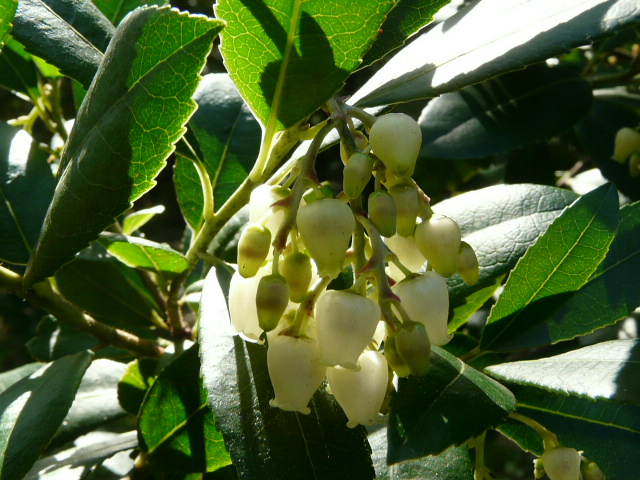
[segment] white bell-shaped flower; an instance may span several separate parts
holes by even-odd
[[[461,233],[458,224],[451,218],[441,215],[435,214],[428,221],[424,221],[416,226],[414,236],[417,246],[424,257],[429,261],[429,265],[438,273],[444,277],[449,277],[456,273],[458,258],[458,254],[461,243]]]
[[[246,339],[253,342],[261,342],[259,338],[263,331],[259,325],[258,313],[256,303],[256,296],[260,279],[271,274],[271,265],[260,268],[254,276],[249,278],[243,278],[237,270],[232,277],[230,284],[229,297],[229,308],[232,326]]]

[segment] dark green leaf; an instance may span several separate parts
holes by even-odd
[[[478,436],[487,429],[502,423],[510,411],[514,410],[516,405],[515,400],[511,392],[501,385],[440,348],[433,347],[431,357],[431,369],[427,376],[421,377],[410,377],[399,380],[398,391],[391,399],[388,432],[389,449],[387,459],[390,464],[405,460],[440,454],[452,446],[460,445],[470,438]]]
[[[21,480],[39,456],[41,451],[45,448],[64,419],[72,403],[81,380],[93,357],[91,352],[86,351],[75,355],[69,356],[47,365],[32,375],[21,380],[3,392],[0,396],[0,466],[0,477],[4,480]]]
[[[433,21],[434,14],[452,0],[400,0],[389,13],[380,30],[378,38],[363,58],[363,66],[367,66],[383,58],[390,52],[404,45],[406,41],[424,27]]]
[[[572,293],[584,285],[606,255],[609,247],[615,236],[618,225],[618,215],[619,203],[617,191],[612,184],[606,184],[580,198],[552,223],[546,232],[527,252],[512,272],[498,301],[494,306],[483,332],[480,348],[495,351],[523,348],[540,343],[535,335],[530,335],[532,329],[545,322],[549,315],[570,298]],[[577,334],[590,332],[579,325],[565,330],[571,338]],[[549,338],[553,343],[568,338],[564,336]],[[539,328],[532,333],[539,333]]]
[[[6,36],[11,29],[12,25],[11,23],[15,14],[17,8],[18,2],[17,0],[5,0],[0,3],[0,51],[2,51],[2,48],[6,39]]]
[[[219,207],[226,201],[247,176],[258,156],[261,142],[261,129],[230,78],[227,74],[211,74],[204,77],[194,96],[198,109],[189,124],[197,140],[202,159],[212,185],[215,206]],[[202,220],[203,197],[201,183],[195,167],[187,158],[179,156],[174,171],[177,197],[186,220],[192,228],[196,229]]]
[[[38,362],[34,362],[22,366],[9,371],[4,372],[0,374],[0,394],[12,385],[23,378],[28,376],[43,366],[43,363]]]
[[[200,307],[200,341],[204,382],[209,395],[209,401],[215,412],[217,425],[222,432],[238,471],[240,478],[255,480],[277,478],[282,480],[307,478],[356,479],[372,479],[374,475],[365,429],[361,427],[350,429],[346,427],[347,419],[335,400],[321,388],[312,399],[310,416],[269,407],[269,400],[273,398],[273,391],[267,370],[265,346],[243,341],[231,327],[224,294],[217,279],[215,270],[211,269],[207,277]]]
[[[156,273],[171,274],[176,274],[184,272],[190,265],[186,258],[180,253],[174,250],[166,244],[161,244],[141,238],[105,232],[101,234],[99,242],[110,254],[117,258],[126,265],[133,268],[139,268],[152,271]]]
[[[497,428],[497,430],[518,444],[520,448],[537,456],[541,456],[544,451],[543,441],[541,436],[531,428],[523,424],[513,420],[509,420]]]
[[[509,383],[518,400],[518,409],[522,414],[532,417],[557,434],[561,443],[584,451],[585,456],[597,462],[609,480],[635,478],[638,466],[634,460],[640,452],[640,390],[637,383],[640,361],[640,339],[606,342],[546,359],[504,364],[487,369],[489,373]]]
[[[20,0],[16,14],[12,35],[26,47],[27,51],[42,58],[59,69],[66,75],[77,80],[88,88],[102,60],[105,51],[114,32],[114,27],[93,3],[80,0]]]
[[[207,403],[207,393],[200,378],[200,364],[198,356],[198,346],[194,345],[164,369],[151,387],[142,404],[139,415],[139,428],[141,436],[141,448],[150,462],[166,471],[183,473],[213,471],[231,463],[220,432],[216,429],[214,415]]]
[[[114,222],[115,217],[129,209],[132,202],[155,185],[154,178],[165,165],[165,161],[184,132],[184,125],[196,107],[191,98],[199,79],[199,73],[210,50],[213,39],[222,27],[222,23],[202,16],[191,16],[173,9],[148,7],[136,10],[119,27],[105,55],[105,60],[83,103],[62,156],[60,168],[61,177],[37,247],[30,261],[25,277],[25,284],[30,285],[52,274]]]
[[[640,20],[640,11],[636,8],[636,0],[567,0],[560,2],[553,0],[519,0],[509,2],[508,8],[499,0],[484,1],[472,3],[407,46],[382,68],[352,97],[351,101],[361,106],[382,105],[438,96],[513,70],[542,61],[569,51],[573,48],[587,44],[594,39],[614,32],[626,25],[630,25]]]
[[[128,412],[137,415],[139,411],[147,391],[154,382],[158,365],[158,361],[154,359],[138,359],[128,365],[125,372],[118,385],[118,398],[121,406]]]
[[[146,5],[154,5],[163,6],[169,3],[165,0],[153,0],[149,1],[141,0],[121,0],[117,1],[109,0],[95,0],[94,3],[111,22],[113,25],[117,26],[129,12],[139,7]]]
[[[493,284],[472,293],[463,300],[465,302],[454,308],[453,315],[448,324],[448,329],[449,333],[453,333],[468,321],[470,317],[484,305],[495,293],[498,288],[501,284],[504,277],[500,276]]]
[[[30,55],[24,52],[24,47],[9,36],[0,58],[0,85],[10,90],[21,93],[31,98],[37,98],[40,94],[37,87],[37,69]]]
[[[79,258],[72,262],[56,273],[57,286],[61,294],[70,301],[88,312],[97,319],[114,326],[127,329],[155,326],[166,328],[160,317],[160,309],[155,302],[146,288],[137,272],[114,260],[90,260]]]
[[[507,273],[514,267],[519,259],[560,213],[578,197],[574,192],[547,186],[524,185],[502,185],[486,188],[463,194],[434,205],[434,211],[452,217],[460,226],[463,237],[475,250],[480,264],[480,281],[472,287],[467,286],[457,274],[448,280],[451,304],[456,307],[464,302],[464,298],[473,292],[494,284],[498,278]]]
[[[122,230],[125,235],[130,235],[143,226],[156,215],[164,213],[165,209],[164,205],[157,205],[157,206],[132,212],[125,217],[122,223]]]
[[[368,436],[372,451],[372,457],[375,467],[377,480],[420,480],[427,479],[450,480],[473,480],[473,469],[468,449],[465,445],[458,447],[451,447],[437,456],[428,456],[414,460],[408,460],[392,465],[387,465],[386,459],[387,453],[387,437],[385,428],[381,428]]]
[[[591,86],[571,68],[551,67],[544,65],[535,65],[525,70],[514,72],[459,91],[445,94],[429,102],[419,118],[423,136],[421,155],[428,157],[455,158],[477,158],[504,152],[565,131],[589,111],[592,99]]]
[[[47,160],[47,154],[40,150],[29,134],[0,122],[0,259],[15,264],[26,264],[37,239],[55,188],[55,180]]]
[[[242,230],[249,220],[249,210],[248,205],[238,211],[225,225],[218,233],[211,244],[211,251],[219,258],[231,263],[237,263],[237,245]]]

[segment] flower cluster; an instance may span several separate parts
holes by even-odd
[[[431,345],[444,346],[451,338],[447,330],[449,302],[445,278],[459,273],[469,285],[478,281],[478,261],[472,248],[463,241],[456,221],[432,212],[428,198],[411,178],[421,145],[421,132],[417,122],[403,114],[387,114],[370,123],[368,139],[346,120],[341,131],[344,166],[343,192],[335,198],[314,181],[313,158],[309,158],[281,185],[263,185],[255,189],[249,202],[250,218],[238,241],[238,269],[231,281],[229,304],[233,327],[248,340],[268,343],[267,361],[275,398],[269,404],[280,409],[309,413],[309,399],[325,381],[349,419],[348,426],[369,425],[379,421],[379,413],[391,384],[391,372],[400,376],[428,374]],[[351,265],[354,275],[353,285],[345,290],[328,289],[328,285]],[[375,184],[364,209],[367,185]]]

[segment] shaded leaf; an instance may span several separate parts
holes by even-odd
[[[124,18],[128,13],[139,7],[147,5],[154,5],[163,6],[169,3],[165,0],[154,0],[150,1],[140,0],[121,0],[117,2],[110,0],[95,0],[94,3],[109,20],[113,25],[117,26]]]
[[[261,142],[261,129],[228,74],[205,75],[194,95],[198,108],[189,124],[197,140],[200,154],[212,185],[215,206],[220,207],[231,195],[247,176],[258,156]],[[198,174],[191,161],[182,156],[178,156],[174,172],[177,197],[186,220],[192,228],[197,229],[202,219],[203,197],[202,188]]]
[[[40,94],[37,87],[37,69],[30,55],[25,52],[23,46],[10,37],[9,36],[0,56],[0,85],[9,90],[21,93],[31,98],[37,98]]]
[[[200,376],[200,364],[198,356],[198,346],[194,345],[165,368],[151,387],[142,404],[139,415],[139,428],[141,436],[141,449],[152,463],[164,471],[185,473],[194,472],[213,471],[231,463],[225,447],[221,434],[216,428],[214,416],[207,403],[207,391],[203,388]]]
[[[585,283],[604,258],[617,230],[619,201],[617,192],[613,184],[606,184],[580,198],[552,223],[546,232],[527,252],[512,272],[499,299],[492,310],[482,335],[481,348],[494,351],[523,348],[540,341],[535,339],[528,339],[533,328],[546,321],[547,317]],[[578,325],[567,335],[549,339],[555,342],[588,332]]]
[[[453,316],[448,323],[448,329],[449,333],[453,333],[468,321],[470,317],[480,309],[495,293],[500,286],[504,277],[500,276],[495,281],[495,282],[487,287],[483,288],[472,293],[464,299],[464,302],[455,308],[453,312]]]
[[[12,36],[25,46],[28,52],[38,56],[57,67],[65,74],[88,87],[97,71],[110,40],[114,33],[114,27],[93,3],[80,0],[20,0],[16,14]]]
[[[509,272],[516,264],[519,259],[560,213],[579,196],[570,191],[548,186],[521,184],[523,185],[501,185],[477,190],[462,194],[434,205],[434,212],[452,217],[459,225],[464,239],[475,249],[480,265],[480,278],[478,284],[468,287],[458,275],[448,279],[451,305],[456,307],[464,302],[464,298],[473,292],[494,284],[497,278]]]
[[[207,276],[200,307],[200,343],[203,378],[216,418],[216,422],[223,435],[240,478],[253,480],[275,478],[296,480],[301,478],[370,479],[374,477],[365,429],[361,426],[351,429],[346,427],[347,419],[333,398],[321,388],[310,401],[311,415],[304,415],[270,407],[268,403],[274,396],[267,368],[265,346],[243,341],[231,327],[224,295],[214,268]]]
[[[139,268],[165,274],[177,274],[183,272],[191,266],[186,258],[179,252],[166,245],[147,240],[143,238],[111,233],[112,232],[105,232],[100,235],[99,242],[107,251],[111,255],[118,259],[126,265],[133,268]]]
[[[451,447],[460,445],[470,438],[477,436],[489,428],[502,423],[510,411],[515,409],[515,399],[510,391],[501,385],[440,348],[433,347],[431,357],[431,371],[424,377],[409,377],[399,380],[397,393],[391,397],[388,432],[389,449],[387,459],[391,464],[428,455],[437,455]]]
[[[137,416],[147,391],[155,380],[158,366],[158,361],[154,359],[146,359],[142,358],[130,363],[127,367],[125,372],[122,376],[118,385],[118,399],[122,407],[128,412]]]
[[[122,223],[122,230],[125,235],[130,235],[143,226],[155,216],[164,213],[165,209],[164,205],[158,205],[153,207],[135,211],[125,216],[125,217]]]
[[[20,480],[29,470],[51,439],[66,415],[72,403],[81,380],[93,357],[92,352],[86,351],[72,356],[65,357],[44,367],[28,377],[24,378],[7,389],[0,396],[0,476],[5,480]]]
[[[237,246],[241,232],[244,227],[249,220],[249,209],[247,204],[233,216],[218,233],[212,242],[210,248],[217,257],[231,263],[237,263]]]
[[[520,448],[537,456],[541,456],[544,451],[544,447],[542,437],[533,429],[523,424],[513,420],[509,420],[497,428],[498,431],[518,444]]]
[[[43,363],[37,362],[29,363],[8,371],[0,373],[0,394],[12,385],[23,378],[28,376],[43,366]]]
[[[55,188],[55,180],[47,160],[47,154],[39,149],[29,134],[25,131],[13,128],[4,123],[0,123],[0,259],[15,264],[26,264],[37,239]]]
[[[51,275],[114,221],[115,217],[129,209],[132,202],[155,185],[154,177],[165,165],[167,156],[173,151],[175,142],[184,134],[184,125],[196,107],[191,98],[199,79],[199,75],[214,38],[223,23],[201,16],[191,16],[169,8],[149,8],[137,9],[119,27],[105,55],[105,60],[83,103],[61,158],[61,177],[38,244],[25,275],[25,284],[30,285]],[[166,41],[157,42],[159,37]]]
[[[591,85],[576,73],[573,68],[551,67],[544,65],[535,65],[524,70],[515,72],[454,92],[445,94],[429,102],[419,118],[423,136],[421,155],[428,157],[455,158],[477,158],[504,152],[560,133],[568,129],[578,120],[588,112],[592,100]]]
[[[0,51],[2,51],[6,37],[10,30],[12,26],[11,22],[15,14],[17,8],[18,2],[17,0],[4,0],[0,5]]]
[[[640,15],[634,0],[567,0],[560,2],[553,0],[519,0],[509,2],[507,9],[501,0],[485,0],[474,2],[408,45],[386,64],[349,101],[362,106],[382,105],[438,96],[513,70],[545,60],[589,43],[595,38],[615,32],[624,26],[638,22]]]

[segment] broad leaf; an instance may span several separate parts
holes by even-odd
[[[612,184],[606,184],[580,198],[560,216],[527,252],[512,272],[498,301],[493,308],[482,335],[481,348],[496,351],[523,348],[540,341],[528,338],[532,329],[546,320],[550,313],[561,305],[586,282],[604,258],[617,230],[619,201],[616,189]],[[570,330],[580,333],[588,333],[578,326]],[[564,338],[551,338],[552,343]]]
[[[131,235],[147,223],[157,215],[164,213],[165,209],[164,205],[157,205],[157,206],[135,211],[125,216],[125,217],[122,223],[122,230],[125,235]]]
[[[542,438],[536,431],[522,423],[513,420],[509,420],[497,428],[498,431],[518,444],[520,448],[537,456],[541,456],[544,451],[544,447]]]
[[[32,99],[37,99],[40,95],[38,88],[37,68],[30,55],[24,51],[24,47],[9,36],[0,57],[0,85],[7,89],[24,94]]]
[[[487,429],[502,423],[510,411],[515,409],[515,399],[510,391],[492,379],[467,365],[456,357],[437,347],[433,347],[431,357],[431,369],[428,375],[421,377],[410,376],[399,380],[397,393],[391,397],[388,432],[389,449],[387,459],[390,464],[430,455],[437,455],[451,447],[460,445],[470,438],[478,436]]]
[[[46,447],[65,417],[72,403],[81,380],[93,357],[91,352],[86,351],[75,355],[66,357],[43,367],[38,371],[14,384],[0,395],[0,477],[4,480],[20,480],[29,470],[40,454],[41,450]]]
[[[296,480],[301,478],[370,479],[375,477],[364,427],[346,428],[347,419],[333,398],[322,387],[310,401],[311,412],[309,416],[270,407],[269,402],[274,396],[266,364],[266,346],[243,341],[231,327],[224,294],[220,286],[215,269],[211,269],[206,280],[199,312],[200,324],[199,338],[201,351],[202,371],[210,403],[216,415],[216,422],[223,435],[240,478],[253,480],[275,478]]]
[[[435,456],[428,456],[418,459],[405,461],[392,465],[387,465],[386,457],[387,453],[386,428],[380,428],[368,436],[372,449],[372,457],[375,467],[377,480],[437,479],[442,480],[473,480],[473,468],[468,449],[466,445],[458,447],[451,447],[440,454]]]
[[[194,345],[164,369],[149,390],[140,409],[139,418],[139,428],[141,436],[141,449],[150,462],[168,472],[211,472],[231,463],[220,432],[216,429],[214,416],[207,402],[207,392],[202,386],[197,345]]]
[[[467,286],[457,274],[448,280],[451,304],[455,307],[462,304],[466,296],[473,292],[494,284],[497,278],[509,272],[516,264],[519,259],[560,213],[579,196],[570,191],[541,185],[500,185],[462,194],[434,205],[434,211],[452,217],[460,226],[463,237],[474,249],[478,257],[480,265],[480,280],[474,287]]]
[[[591,42],[595,38],[612,33],[624,26],[637,22],[640,18],[635,0],[567,0],[560,2],[553,0],[513,0],[506,5],[500,0],[476,1],[407,46],[379,70],[354,96],[350,101],[361,106],[382,105],[438,96],[513,70],[545,60]]]
[[[637,380],[640,361],[640,344],[638,339],[607,342],[549,358],[525,362],[517,362],[490,367],[488,373],[509,383],[518,400],[518,411],[535,419],[557,434],[561,443],[584,451],[585,456],[597,462],[609,480],[620,480],[637,477],[637,465],[634,460],[640,452],[640,391]]]
[[[568,129],[578,120],[588,112],[592,100],[591,85],[570,68],[535,65],[525,70],[514,72],[459,91],[445,94],[429,102],[419,118],[423,136],[421,155],[428,157],[457,158],[477,158],[504,152],[560,133]]]
[[[146,5],[154,5],[163,6],[169,3],[165,0],[154,0],[150,1],[140,0],[121,0],[116,2],[112,0],[95,0],[94,3],[111,22],[113,25],[117,26],[129,12],[139,7]]]
[[[47,160],[47,154],[40,150],[29,134],[24,131],[13,128],[4,123],[0,124],[0,259],[15,264],[26,264],[37,239],[55,188],[55,180]]]
[[[37,362],[33,362],[2,373],[0,375],[0,394],[12,385],[23,378],[28,376],[43,366],[43,363]]]
[[[383,58],[390,52],[404,45],[406,41],[424,27],[433,21],[435,13],[452,0],[400,0],[389,13],[380,30],[378,38],[363,58],[363,65],[367,66]]]
[[[142,358],[130,363],[127,368],[118,385],[118,399],[122,407],[128,412],[137,416],[147,391],[155,380],[158,368],[158,361],[154,359],[144,359]]]
[[[18,4],[18,0],[5,0],[0,3],[0,51],[2,51],[6,37],[12,27],[12,21],[14,17]]]
[[[102,60],[105,51],[114,33],[114,27],[93,3],[80,0],[20,0],[16,14],[12,36],[26,47],[27,51],[42,58],[59,69],[66,75],[82,83],[85,87],[89,86]]]
[[[258,156],[261,140],[261,129],[230,78],[227,74],[211,74],[204,77],[194,96],[198,109],[189,123],[197,140],[202,161],[212,184],[215,208],[221,206],[231,195],[247,176]],[[200,179],[192,161],[182,156],[178,156],[174,172],[177,197],[186,220],[192,228],[197,229],[202,219],[203,197]]]
[[[223,24],[202,16],[193,16],[170,9],[149,7],[136,10],[121,23],[105,55],[105,60],[83,103],[62,156],[60,168],[61,176],[52,205],[48,212],[38,245],[30,261],[24,278],[27,286],[51,275],[94,239],[122,213],[129,209],[132,202],[155,185],[154,178],[165,165],[166,159],[185,130],[184,125],[196,107],[191,97],[199,80],[199,75],[214,38]]]
[[[448,324],[448,329],[449,333],[453,333],[468,321],[470,317],[482,307],[495,293],[500,286],[504,277],[500,276],[493,283],[486,287],[472,293],[464,299],[464,303],[457,306],[453,311],[453,315]]]
[[[134,268],[138,268],[169,275],[181,273],[188,269],[190,265],[186,258],[180,253],[165,244],[161,244],[147,240],[143,238],[123,235],[106,232],[99,237],[99,242],[107,251],[110,254],[128,266]]]

